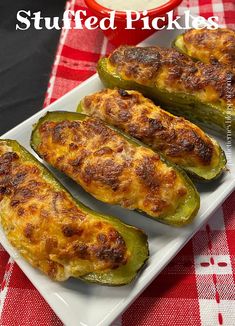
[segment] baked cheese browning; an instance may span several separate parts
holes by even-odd
[[[83,113],[99,118],[140,140],[154,149],[162,152],[167,159],[188,169],[195,167],[201,168],[205,171],[217,167],[220,162],[220,153],[217,143],[206,135],[200,128],[183,118],[175,116],[154,105],[152,101],[146,98],[140,93],[136,91],[116,90],[106,89],[85,97],[78,109],[81,109]]]
[[[224,65],[228,65],[228,69],[235,71],[235,31],[227,28],[212,30],[204,29],[199,30],[195,29],[191,29],[186,32],[178,37],[175,42],[175,46],[180,50],[187,54],[191,57],[206,63],[209,63],[215,65],[220,64]]]
[[[160,158],[158,154],[147,148],[142,146],[137,146],[129,141],[122,135],[106,125],[99,119],[84,116],[84,120],[73,118],[73,120],[53,121],[53,117],[40,123],[37,132],[39,133],[40,141],[36,149],[37,153],[53,166],[65,173],[77,182],[88,192],[101,201],[111,204],[118,204],[129,209],[136,209],[144,212],[153,217],[163,218],[168,215],[174,213],[190,196],[186,187],[184,178],[178,171],[164,163]],[[73,117],[78,116],[82,116],[78,114],[73,114]],[[60,112],[54,115],[59,117]]]
[[[162,48],[158,47],[145,47],[121,46],[112,53],[107,61],[109,71],[119,76],[124,80],[132,81],[142,86],[155,87],[171,93],[185,93],[195,96],[199,101],[217,105],[222,105],[225,110],[228,99],[232,106],[234,112],[235,102],[235,81],[234,74],[230,71],[220,66],[215,66],[199,62],[195,62],[175,49]],[[228,93],[228,80],[231,84]]]
[[[75,203],[71,196],[54,182],[49,181],[49,176],[32,161],[28,160],[4,141],[0,141],[0,221],[9,240],[16,249],[33,265],[55,280],[65,280],[71,276],[79,277],[91,272],[113,270],[126,264],[129,258],[129,254],[124,239],[109,222],[100,219],[96,219],[91,215],[81,210]]]

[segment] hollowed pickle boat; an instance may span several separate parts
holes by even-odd
[[[79,184],[89,193],[103,202],[114,205],[120,205],[128,209],[140,211],[155,219],[172,225],[181,226],[189,223],[196,214],[199,208],[199,195],[190,179],[176,167],[163,159],[149,148],[112,128],[99,119],[77,113],[61,112],[48,112],[35,126],[32,134],[31,143],[32,148],[46,161],[54,167],[65,173]]]
[[[98,65],[98,71],[100,78],[106,87],[138,90],[146,96],[151,98],[158,104],[172,113],[177,115],[186,117],[191,121],[195,122],[224,134],[235,137],[235,81],[234,74],[225,67],[195,62],[188,57],[174,49],[155,47],[145,47],[121,46],[115,50],[109,57],[100,59]]]
[[[200,180],[207,181],[217,178],[221,174],[225,167],[226,163],[226,159],[222,149],[216,141],[208,136],[197,126],[181,117],[175,116],[163,110],[137,91],[128,91],[120,89],[105,89],[85,97],[79,104],[77,111],[95,117],[99,118],[141,141],[149,146],[154,150],[159,151],[170,161],[178,165],[191,175]]]
[[[202,62],[214,65],[224,65],[229,67],[227,68],[235,72],[235,31],[227,28],[220,28],[215,30],[201,29],[191,29],[180,35],[174,40],[173,45],[181,52],[187,55],[196,60],[202,61]]]
[[[116,218],[97,213],[89,209],[73,198],[59,182],[54,178],[52,174],[27,151],[15,141],[9,140],[0,140],[0,221],[9,241],[29,263],[43,272],[54,280],[63,281],[72,276],[86,281],[109,285],[122,285],[131,282],[144,264],[148,257],[148,247],[146,235],[140,230],[123,223]]]

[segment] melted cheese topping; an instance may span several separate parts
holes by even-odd
[[[170,49],[157,47],[143,47],[121,46],[111,54],[107,62],[109,71],[114,74],[118,74],[123,79],[133,81],[141,85],[155,87],[158,89],[172,93],[181,93],[193,95],[198,100],[209,104],[220,105],[225,109],[227,108],[228,84],[228,78],[234,75],[228,70],[220,66],[215,66],[193,61],[189,58],[174,49]],[[235,108],[235,85],[233,82],[229,89],[229,94],[234,112]]]
[[[85,275],[91,272],[111,270],[126,264],[129,256],[124,240],[111,224],[84,211],[79,208],[72,197],[55,182],[51,180],[40,165],[28,160],[17,151],[10,147],[3,141],[0,141],[0,217],[3,228],[9,240],[16,249],[33,265],[55,280],[64,280],[72,276],[77,277]]]
[[[103,122],[97,119],[87,117],[85,120],[61,121],[46,121],[41,124],[38,131],[40,135],[40,143],[37,148],[37,152],[48,162],[53,166],[65,173],[78,183],[88,192],[101,201],[111,204],[118,204],[129,209],[136,209],[144,212],[153,217],[163,217],[174,213],[180,206],[187,196],[187,190],[184,184],[185,180],[178,172],[164,163],[156,153],[149,149],[141,146],[136,146],[128,141],[121,135],[105,125]]]
[[[191,29],[182,35],[182,44],[188,55],[196,59],[206,63],[210,63],[214,65],[221,64],[226,65],[235,72],[235,31],[230,29],[223,29],[209,30],[205,29],[199,30]]]
[[[177,117],[163,110],[159,107],[155,106],[153,102],[143,96],[139,92],[133,91],[116,90],[107,89],[85,97],[82,103],[82,109],[84,113],[101,119],[140,140],[154,149],[162,152],[166,158],[186,168],[195,167],[201,168],[205,171],[209,171],[220,164],[218,145],[209,138],[200,128],[188,121],[180,117]]]

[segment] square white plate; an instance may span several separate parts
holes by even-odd
[[[150,252],[150,258],[146,267],[131,285],[116,288],[94,285],[90,285],[74,279],[61,284],[52,281],[31,266],[16,253],[5,237],[1,228],[0,231],[0,239],[3,246],[14,259],[63,322],[69,326],[83,326],[110,325],[136,298],[151,282],[203,224],[207,221],[210,216],[223,202],[235,187],[235,165],[229,165],[230,171],[217,181],[210,184],[200,185],[201,207],[198,216],[192,224],[181,229],[177,229],[162,224],[142,216],[138,213],[125,210],[119,207],[108,206],[99,202],[89,195],[67,178],[57,172],[53,171],[70,191],[83,202],[93,209],[119,217],[125,222],[132,224],[145,230],[149,238]],[[103,87],[96,74],[85,82],[48,107],[5,134],[2,138],[16,139],[31,152],[29,141],[33,124],[48,111],[63,110],[75,111],[77,104],[85,95],[97,91]],[[180,31],[162,31],[155,34],[146,40],[143,45],[157,44],[170,47],[171,42]],[[230,152],[230,161],[235,162],[235,148],[233,148],[232,158]],[[218,138],[223,148],[227,152],[226,143]]]

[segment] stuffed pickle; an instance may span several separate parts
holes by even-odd
[[[133,279],[138,271],[144,264],[148,257],[148,248],[146,235],[141,231],[125,224],[115,218],[96,213],[84,206],[72,197],[60,183],[53,177],[51,173],[28,152],[14,140],[0,140],[0,221],[9,241],[29,263],[56,281],[63,281],[71,277],[80,278],[87,281],[110,285],[120,285],[128,283]]]
[[[49,112],[45,117],[41,118],[34,128],[31,144],[33,148],[44,160],[70,177],[83,187],[86,191],[99,200],[112,205],[120,205],[128,209],[141,211],[158,220],[167,223],[180,226],[189,222],[197,213],[199,206],[199,196],[194,186],[189,178],[173,165],[165,161],[155,152],[143,145],[112,128],[99,119],[77,113],[65,112]]]
[[[178,50],[194,59],[210,64],[215,65],[227,65],[229,69],[235,72],[235,31],[230,29],[224,28],[214,29],[216,30],[200,29],[191,29],[180,35],[176,38],[173,44]]]
[[[140,93],[136,91],[128,91],[120,89],[105,89],[96,93],[86,96],[80,103],[77,111],[92,116],[97,117],[118,128],[126,133],[148,145],[153,149],[162,153],[168,160],[173,162],[178,165],[191,175],[201,180],[211,180],[219,176],[225,168],[226,161],[224,153],[218,143],[207,135],[197,126],[181,117],[174,116],[157,106],[150,100],[146,98]]]
[[[98,66],[98,72],[101,79],[106,87],[112,88],[116,87],[126,89],[134,89],[139,91],[148,97],[152,98],[155,102],[174,114],[185,117],[192,121],[222,133],[229,133],[235,136],[235,77],[233,72],[225,67],[217,65],[206,64],[199,61],[195,62],[188,57],[174,49],[155,47],[145,47],[121,46],[115,50],[109,57],[100,59]]]

